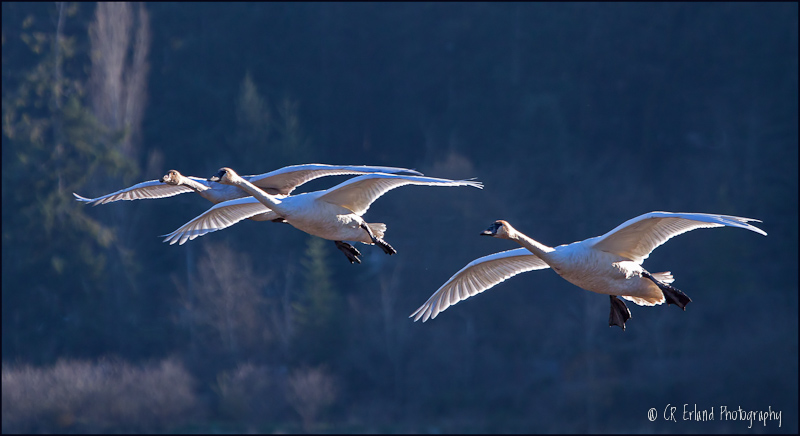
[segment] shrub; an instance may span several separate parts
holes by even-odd
[[[288,378],[287,389],[287,399],[301,417],[305,431],[311,432],[322,412],[335,401],[337,390],[333,377],[323,368],[301,368],[293,371]]]
[[[183,423],[194,412],[197,402],[193,389],[193,379],[178,362],[169,359],[156,364],[140,367],[121,361],[103,360],[96,363],[73,360],[59,360],[53,367],[39,368],[26,365],[15,367],[2,364],[2,432],[144,432],[163,431]]]
[[[218,375],[215,390],[219,398],[219,411],[221,416],[228,420],[237,421],[243,420],[255,424],[276,423],[284,420],[290,410],[285,400],[285,392],[286,378],[285,371],[274,369],[267,366],[257,366],[250,363],[246,363],[238,366],[235,370],[222,372]]]

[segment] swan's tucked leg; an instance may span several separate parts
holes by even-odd
[[[651,274],[646,271],[642,271],[642,276],[647,278],[654,282],[662,291],[668,305],[673,304],[677,305],[680,308],[685,311],[685,306],[692,301],[686,294],[676,288],[662,282],[654,278]]]
[[[609,326],[617,325],[621,327],[624,332],[625,329],[625,322],[631,318],[631,314],[624,302],[615,296],[610,295],[610,300],[611,304],[609,318]]]
[[[373,242],[377,245],[387,254],[392,255],[398,252],[390,245],[386,242],[381,239],[376,237],[372,232],[369,227],[364,221],[360,225],[361,228],[365,230]]]
[[[336,247],[344,253],[352,265],[353,262],[361,264],[361,260],[356,256],[360,256],[361,254],[355,247],[348,243],[341,241],[335,241]]]

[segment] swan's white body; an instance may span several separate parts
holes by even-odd
[[[435,292],[425,303],[410,316],[425,321],[436,316],[453,304],[486,290],[519,273],[552,267],[562,278],[582,288],[596,293],[618,296],[640,305],[655,305],[665,302],[664,293],[654,281],[646,277],[648,274],[641,265],[653,250],[675,236],[695,229],[727,226],[743,228],[765,235],[764,231],[746,222],[760,220],[723,215],[688,213],[651,212],[629,220],[604,235],[552,248],[542,244],[517,231],[505,221],[499,221],[483,234],[513,240],[524,247],[482,257],[473,261],[460,270]],[[668,272],[651,274],[663,284],[671,283],[674,277]]]
[[[335,241],[355,241],[371,244],[375,243],[363,226],[367,226],[377,239],[382,239],[386,226],[381,223],[368,224],[361,217],[375,200],[391,189],[410,184],[432,186],[468,186],[483,188],[480,182],[464,180],[458,181],[426,177],[373,173],[352,178],[329,189],[280,198],[265,193],[227,168],[222,168],[220,182],[239,187],[254,196],[220,203],[167,236],[164,242],[182,244],[201,235],[228,227],[251,216],[262,213],[272,213],[275,218],[282,218],[291,225],[309,234]]]
[[[169,197],[188,192],[196,192],[204,198],[216,204],[225,201],[248,196],[244,191],[234,186],[222,184],[191,176],[184,176],[172,169],[168,174],[160,180],[146,181],[101,197],[89,199],[73,193],[77,200],[95,205],[124,200],[153,199]],[[297,187],[311,180],[324,176],[362,174],[379,172],[384,173],[408,173],[416,175],[423,175],[416,171],[403,168],[376,166],[348,166],[317,164],[305,164],[288,166],[274,171],[258,175],[241,176],[246,180],[269,194],[287,196]]]

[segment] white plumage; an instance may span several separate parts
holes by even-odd
[[[416,321],[434,318],[451,305],[484,291],[519,273],[552,267],[561,277],[582,288],[597,293],[611,295],[612,309],[610,324],[624,326],[626,308],[623,303],[613,301],[616,295],[640,305],[656,305],[667,301],[683,307],[691,300],[678,290],[668,285],[674,280],[669,272],[650,274],[640,265],[653,250],[671,238],[694,229],[727,226],[744,228],[766,236],[764,231],[747,223],[760,220],[723,215],[695,213],[650,212],[629,220],[604,235],[556,247],[549,247],[526,236],[501,219],[481,234],[515,241],[524,247],[482,257],[471,262],[455,274],[430,297],[423,305],[410,315]]]
[[[78,201],[98,205],[123,200],[154,199],[168,197],[193,191],[215,204],[225,201],[248,196],[245,192],[233,186],[212,182],[202,178],[181,175],[177,170],[171,170],[162,179],[143,182],[110,194],[90,199],[73,193]],[[349,166],[318,164],[291,165],[268,173],[242,177],[271,195],[288,195],[297,187],[311,180],[325,176],[362,174],[378,172],[385,173],[408,173],[416,175],[423,175],[417,171],[403,168],[376,166]]]
[[[351,246],[345,249],[340,246],[341,241],[356,241],[368,244],[378,244],[388,255],[395,252],[382,238],[387,226],[381,223],[366,223],[361,217],[375,200],[391,189],[406,185],[447,186],[468,186],[482,188],[481,182],[466,180],[453,180],[425,177],[375,173],[357,176],[329,189],[280,198],[263,192],[228,168],[223,168],[211,180],[241,188],[253,197],[224,202],[217,205],[165,237],[165,242],[181,244],[204,234],[225,228],[253,215],[270,212],[302,231],[326,239],[336,241],[339,248],[346,254],[349,249],[354,256],[347,255],[351,262],[359,261],[356,256],[360,254]]]

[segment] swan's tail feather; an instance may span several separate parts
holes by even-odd
[[[670,271],[665,271],[667,272],[652,273],[651,275],[657,280],[665,284],[670,284],[674,282],[674,278]]]
[[[384,234],[387,228],[387,226],[383,223],[368,223],[369,228],[373,235],[378,239],[383,239]]]

